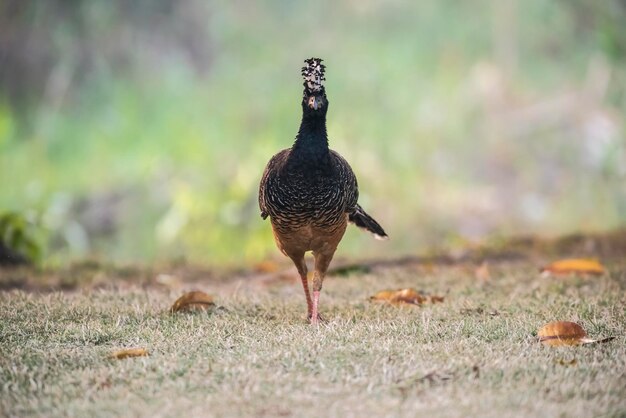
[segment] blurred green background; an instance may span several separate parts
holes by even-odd
[[[330,105],[328,128],[331,146],[348,159],[359,179],[362,206],[382,224],[393,239],[381,245],[352,227],[338,253],[349,257],[390,256],[451,247],[512,234],[554,235],[568,232],[606,230],[626,223],[626,1],[551,0],[403,1],[361,0],[301,2],[274,1],[4,0],[0,2],[0,212],[16,211],[41,230],[47,262],[63,262],[89,255],[123,262],[186,259],[194,262],[227,265],[249,264],[268,257],[278,257],[268,222],[261,221],[257,205],[257,187],[264,165],[275,152],[291,145],[300,123],[301,67],[303,59],[316,55],[325,58]]]

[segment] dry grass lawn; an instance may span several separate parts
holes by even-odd
[[[626,417],[626,262],[617,257],[607,262],[608,274],[598,277],[540,278],[535,261],[527,259],[491,263],[488,276],[476,275],[474,263],[392,263],[327,279],[320,306],[329,322],[315,329],[304,322],[305,305],[299,282],[290,274],[212,278],[197,273],[192,283],[161,276],[160,283],[132,280],[137,271],[67,291],[20,290],[14,285],[22,279],[34,281],[35,272],[3,273],[4,286],[14,288],[0,293],[0,411],[3,416],[177,416],[358,417],[369,416],[506,417],[511,416]],[[546,347],[537,342],[536,330],[552,320],[571,320],[583,325],[591,337],[616,336],[611,342],[570,347]],[[369,302],[368,297],[381,289],[411,287],[446,297],[443,303],[400,307]],[[170,314],[167,309],[183,291],[194,288],[216,295],[217,307],[207,312]],[[109,357],[116,349],[144,346],[151,355],[120,360]]]

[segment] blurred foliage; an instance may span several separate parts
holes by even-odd
[[[34,223],[28,220],[23,215],[16,213],[8,212],[6,213],[0,213],[0,265],[12,265],[24,263],[33,263],[37,264],[41,262],[43,253],[42,232],[38,229]]]
[[[572,15],[576,31],[579,35],[579,39],[591,38],[603,51],[607,56],[616,61],[623,63],[626,59],[626,34],[624,30],[624,25],[626,21],[626,1],[622,0],[607,1],[594,3],[583,0],[561,0],[563,5]]]
[[[362,205],[381,222],[393,239],[382,246],[350,228],[340,254],[351,256],[415,252],[436,246],[461,244],[488,236],[525,232],[549,235],[573,231],[611,228],[626,222],[626,143],[625,139],[626,89],[624,1],[481,0],[469,3],[430,0],[422,2],[389,1],[241,2],[91,0],[32,2],[11,0],[0,5],[0,209],[37,214],[50,234],[49,253],[56,260],[92,255],[121,260],[183,258],[214,263],[250,262],[276,253],[268,222],[260,221],[256,200],[257,186],[266,161],[277,151],[291,145],[299,124],[301,84],[299,69],[304,58],[317,55],[326,59],[330,109],[328,126],[331,145],[349,160],[359,178]]]
[[[207,72],[211,50],[205,41],[201,46],[196,39],[210,40],[201,19],[205,14],[201,3],[174,2],[162,0],[140,1],[117,0],[107,1],[72,0],[52,0],[29,2],[18,0],[7,0],[0,3],[0,56],[2,60],[0,75],[0,87],[11,104],[23,112],[28,112],[28,106],[40,101],[58,105],[70,95],[96,81],[104,82],[122,75],[134,78],[162,63],[162,56],[179,55],[188,67],[200,74]]]

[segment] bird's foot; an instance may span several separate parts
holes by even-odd
[[[311,324],[317,326],[321,322],[326,322],[319,313],[318,307],[319,303],[320,290],[314,290],[313,292],[312,305],[309,311],[309,318]]]
[[[318,313],[315,318],[312,317],[312,313],[310,312],[309,311],[307,318],[310,324],[312,325],[325,324],[328,322],[322,315]]]

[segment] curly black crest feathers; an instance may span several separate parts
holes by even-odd
[[[322,59],[313,57],[305,60],[305,65],[302,69],[301,73],[304,79],[304,95],[309,96],[318,94],[324,94],[324,90],[323,82],[325,78],[324,74],[325,70],[325,66],[322,62]]]

